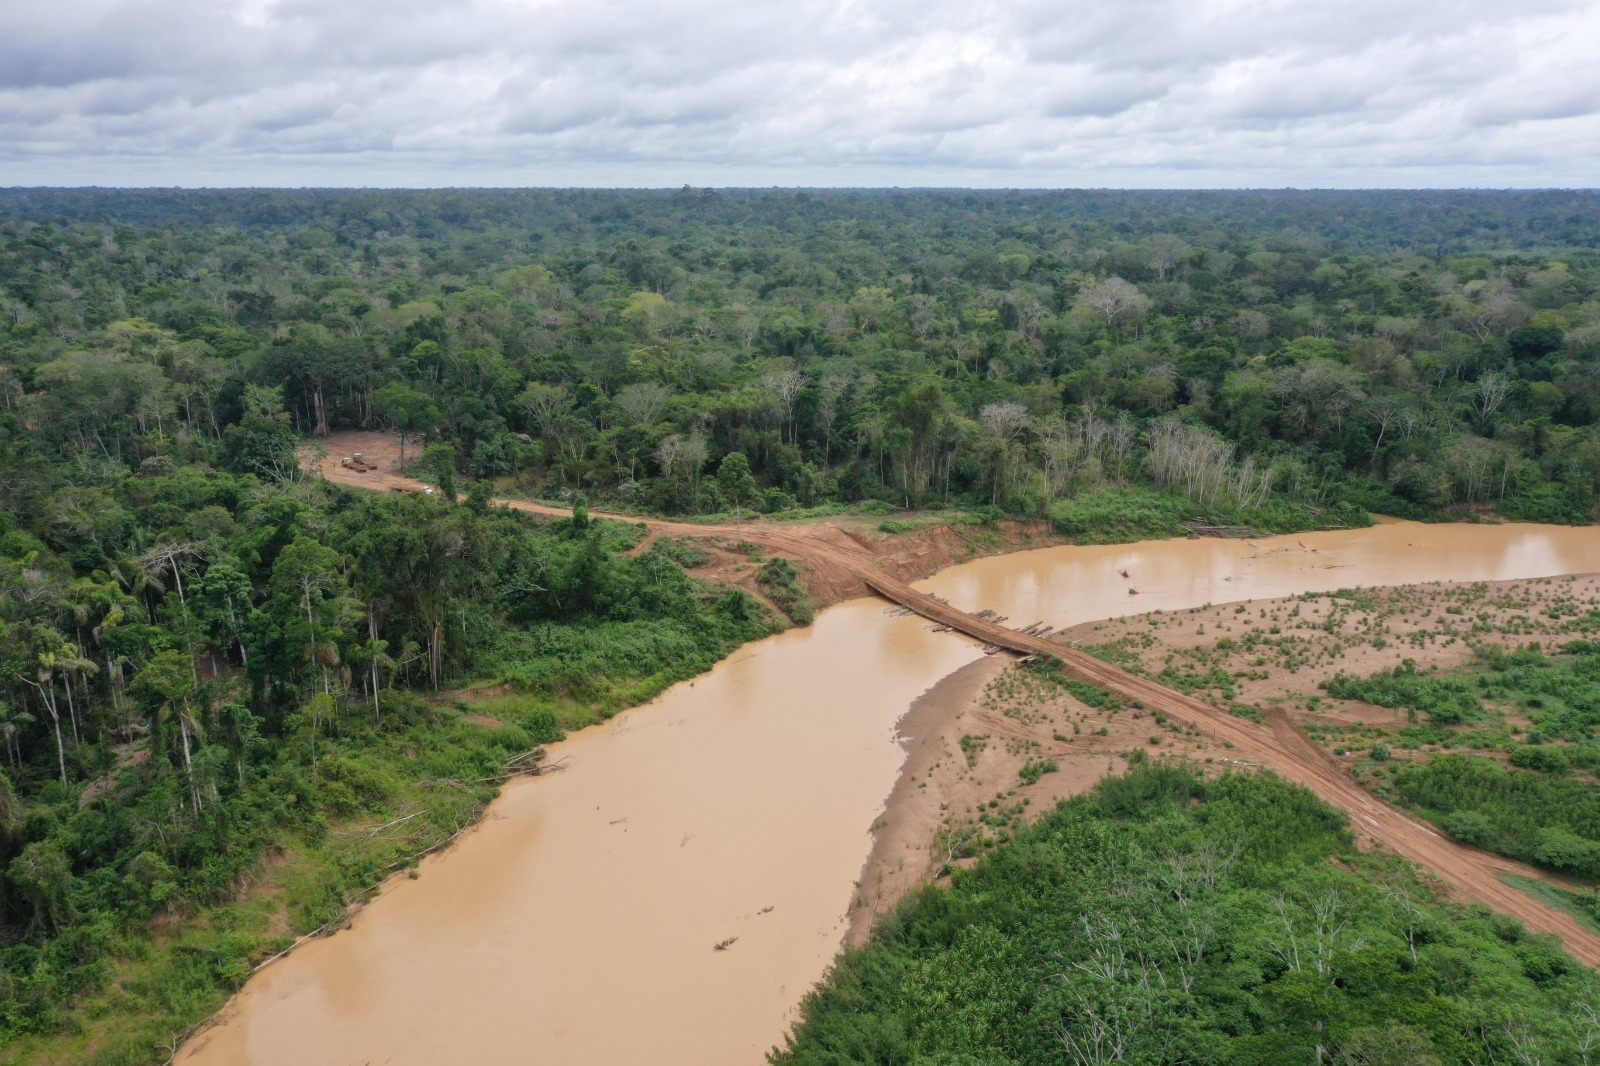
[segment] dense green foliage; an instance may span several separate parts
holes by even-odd
[[[1177,535],[1198,523],[1282,530],[1365,521],[1365,508],[1427,517],[1481,504],[1524,519],[1588,521],[1600,481],[1598,201],[1580,193],[313,192],[1,191],[0,216],[0,1029],[36,1042],[99,1018],[122,1042],[86,1037],[113,1062],[149,1059],[156,1041],[200,1015],[283,933],[265,914],[231,910],[268,853],[300,873],[277,891],[295,931],[327,919],[380,873],[451,833],[483,801],[507,755],[654,694],[776,623],[750,596],[700,587],[683,572],[697,550],[665,539],[634,555],[638,529],[589,519],[586,505],[693,515],[920,508],[1047,518],[1074,540]],[[296,455],[301,441],[352,428],[400,430],[405,459],[447,497],[361,496],[306,480]],[[797,623],[814,609],[790,563],[759,559],[758,588]],[[489,505],[514,492],[576,501],[572,520],[546,524]],[[456,704],[419,700],[464,679],[509,685],[503,694]],[[354,847],[341,825],[399,825]],[[1518,759],[1551,762],[1547,746],[1529,742]]]
[[[1091,708],[1108,710],[1119,709],[1122,705],[1121,699],[1110,691],[1090,683],[1063,676],[1060,684],[1079,701]],[[1047,667],[1055,665],[1047,662]]]
[[[1208,782],[1187,768],[1149,764],[1062,805],[945,888],[928,888],[884,920],[868,947],[843,956],[823,986],[809,997],[787,1049],[773,1054],[773,1063],[812,1066],[856,1064],[1204,1063],[1360,1063],[1581,1062],[1576,1049],[1596,1036],[1592,1012],[1600,987],[1592,973],[1514,922],[1479,910],[1461,912],[1418,883],[1401,863],[1356,852],[1339,814],[1306,791],[1270,777],[1229,774]]]
[[[32,1060],[36,1050],[49,1049],[54,1059],[102,1066],[165,1061],[172,1036],[214,1011],[264,957],[289,945],[283,929],[299,932],[340,921],[376,881],[409,863],[474,819],[496,789],[486,780],[503,771],[507,757],[529,749],[535,739],[517,726],[488,728],[447,707],[432,707],[409,692],[386,693],[382,725],[359,713],[341,713],[319,730],[308,715],[298,715],[285,736],[263,735],[238,779],[221,781],[197,818],[189,809],[184,780],[170,769],[117,773],[112,790],[95,797],[54,787],[29,804],[22,849],[7,867],[9,940],[1,956],[5,1061]],[[166,935],[152,936],[151,921]]]
[[[1362,508],[1425,517],[1455,505],[1493,505],[1519,519],[1587,521],[1600,475],[1596,236],[1600,209],[1592,193],[1011,193],[727,192],[190,193],[13,190],[0,196],[0,395],[58,445],[83,455],[120,454],[130,430],[219,436],[250,407],[252,387],[280,390],[295,428],[315,436],[344,427],[392,426],[444,442],[420,461],[433,478],[495,478],[541,496],[583,490],[611,506],[680,513],[789,509],[837,500],[994,507],[1053,518],[1075,538],[1174,534],[1190,520],[1281,529],[1357,522]],[[234,434],[237,463],[268,474],[280,457],[255,434]],[[746,455],[755,484],[717,474],[728,453]],[[1132,482],[1160,490],[1136,497],[1075,493]]]
[[[149,954],[140,944],[152,918],[189,918],[197,926],[116,1001],[130,1017],[110,1046],[138,1061],[218,1002],[273,941],[244,926],[223,946],[203,930],[235,927],[226,909],[266,848],[290,849],[311,869],[284,902],[291,929],[304,930],[331,919],[395,863],[452,834],[489,795],[508,757],[704,670],[734,646],[772,630],[771,616],[745,593],[699,587],[663,549],[625,556],[638,530],[608,522],[538,520],[519,512],[414,495],[373,495],[295,479],[292,447],[283,458],[285,479],[228,471],[240,432],[268,434],[248,416],[217,439],[148,433],[126,440],[133,466],[104,455],[88,466],[45,449],[9,415],[0,415],[7,446],[30,478],[0,514],[0,724],[6,746],[0,782],[0,1024],[9,1036],[70,1030],[82,1022],[70,1006]],[[502,727],[475,725],[457,709],[428,706],[404,689],[435,689],[463,675],[510,683],[520,695]],[[350,820],[384,824],[397,817],[406,827],[356,846],[330,829]],[[200,951],[204,966],[179,967],[171,951]],[[258,417],[282,428],[267,405]]]
[[[1594,743],[1600,722],[1600,645],[1592,641],[1572,641],[1561,648],[1570,658],[1549,659],[1530,648],[1491,656],[1493,669],[1480,678],[1479,687],[1486,699],[1513,700],[1534,725],[1530,738],[1537,742],[1544,739],[1559,739],[1577,744]],[[1582,622],[1596,621],[1592,611]]]
[[[798,571],[788,559],[774,557],[763,564],[757,576],[758,585],[791,620],[802,625],[809,624],[814,618],[815,606],[800,579]]]
[[[1397,799],[1437,821],[1455,839],[1516,859],[1600,881],[1600,797],[1591,774],[1600,769],[1600,746],[1594,732],[1600,724],[1600,650],[1588,641],[1567,645],[1573,654],[1552,659],[1528,649],[1510,653],[1486,649],[1489,668],[1473,675],[1443,678],[1422,676],[1405,667],[1362,680],[1338,677],[1329,686],[1329,694],[1426,712],[1434,723],[1481,721],[1486,704],[1516,712],[1532,724],[1516,738],[1507,730],[1480,729],[1461,734],[1434,732],[1426,739],[1439,743],[1463,742],[1475,748],[1498,750],[1504,761],[1476,754],[1454,752],[1400,764],[1380,785]]]
[[[1432,814],[1454,838],[1510,857],[1600,879],[1600,804],[1592,782],[1558,774],[1506,767],[1490,759],[1459,754],[1449,754],[1398,770],[1393,783],[1398,796]]]
[[[1389,708],[1404,709],[1414,720],[1418,713],[1425,713],[1430,723],[1448,725],[1476,719],[1482,714],[1482,703],[1469,683],[1458,678],[1441,678],[1418,673],[1414,661],[1408,661],[1388,672],[1381,672],[1364,679],[1352,678],[1341,673],[1328,681],[1324,687],[1334,698],[1358,700]]]

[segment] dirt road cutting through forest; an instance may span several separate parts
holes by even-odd
[[[839,526],[753,522],[734,527],[591,513],[646,525],[652,532],[685,537],[741,538],[807,564],[835,600],[866,589],[933,621],[996,647],[1024,655],[1040,654],[1055,657],[1067,674],[1195,727],[1230,745],[1238,762],[1262,766],[1313,790],[1326,801],[1348,811],[1355,830],[1435,874],[1461,897],[1515,916],[1534,931],[1558,934],[1571,954],[1590,966],[1600,966],[1600,938],[1567,914],[1527,896],[1500,879],[1504,872],[1539,878],[1539,871],[1456,843],[1362,788],[1281,711],[1269,712],[1267,725],[1255,724],[1077,650],[983,620],[884,573],[872,553]],[[393,437],[379,433],[341,434],[328,443],[337,450],[319,463],[327,480],[359,488],[419,491],[425,484],[395,472]],[[562,517],[570,516],[570,509],[511,499],[496,501],[514,509]],[[358,471],[342,466],[340,459],[357,451],[378,462],[378,470]]]

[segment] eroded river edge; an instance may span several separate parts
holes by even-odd
[[[819,977],[837,947],[872,825],[903,761],[891,738],[895,719],[932,683],[982,656],[970,641],[928,631],[918,618],[885,616],[879,603],[859,600],[825,611],[814,626],[751,645],[700,678],[561,746],[572,771],[507,789],[481,828],[363,913],[352,931],[312,944],[253,979],[217,1026],[192,1042],[181,1061],[246,1063],[475,1062],[755,1062],[781,1035],[801,994]],[[1593,530],[1520,526],[1427,526],[1405,523],[1366,530],[1272,538],[1258,542],[1170,541],[1099,548],[1046,548],[957,566],[922,584],[962,608],[1001,610],[1018,626],[1040,619],[1062,628],[1092,619],[1344,586],[1497,579],[1600,570],[1600,539]],[[737,936],[727,952],[711,947]]]

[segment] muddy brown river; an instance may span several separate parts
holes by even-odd
[[[803,993],[821,976],[841,941],[853,885],[871,845],[869,834],[902,760],[893,725],[917,695],[981,653],[965,637],[928,632],[920,618],[888,616],[877,601],[855,601],[823,611],[814,625],[745,647],[707,674],[558,746],[567,771],[510,785],[480,826],[449,851],[423,862],[420,879],[394,879],[347,931],[309,944],[253,977],[215,1026],[191,1041],[177,1061],[225,1066],[349,1066],[452,1063],[596,1066],[746,1066],[780,1040]],[[996,608],[1019,627],[1041,619],[1059,628],[1100,618],[1349,586],[1522,578],[1600,571],[1600,530],[1527,525],[1455,526],[1387,523],[1372,529],[1241,541],[1191,540],[1030,551],[955,567],[920,584],[964,609]]]

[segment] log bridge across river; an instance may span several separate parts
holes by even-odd
[[[1313,790],[1324,800],[1348,811],[1354,829],[1428,870],[1463,896],[1520,918],[1532,930],[1560,935],[1567,951],[1590,966],[1600,966],[1600,937],[1566,913],[1539,901],[1502,881],[1504,873],[1536,878],[1543,876],[1529,867],[1461,845],[1366,790],[1335,760],[1311,741],[1281,709],[1269,709],[1261,725],[1101,660],[1078,649],[1037,636],[1038,622],[1019,631],[967,612],[882,572],[875,557],[836,529],[750,523],[741,527],[713,526],[651,519],[643,522],[652,533],[686,537],[719,537],[750,541],[813,566],[820,574],[862,583],[868,590],[921,617],[989,646],[1025,656],[1050,656],[1069,677],[1106,689],[1129,703],[1194,726],[1229,750],[1229,762],[1254,764]],[[417,491],[423,484],[401,474],[385,472],[370,462],[362,472],[329,460],[320,463],[324,477],[351,486]],[[566,517],[571,509],[510,499],[495,502],[515,509]],[[346,434],[367,441],[364,452],[376,452],[384,434]],[[639,522],[636,517],[615,515],[620,521]]]
[[[1022,655],[1051,656],[1068,676],[1106,689],[1128,702],[1193,725],[1229,746],[1234,760],[1253,762],[1311,789],[1328,802],[1348,810],[1354,829],[1431,871],[1466,896],[1521,918],[1531,929],[1558,934],[1569,952],[1590,966],[1600,966],[1600,938],[1565,913],[1540,902],[1501,880],[1502,873],[1539,877],[1536,871],[1505,859],[1458,844],[1362,787],[1280,709],[1266,711],[1267,724],[1259,725],[1068,646],[986,621],[858,562],[851,568],[872,592],[931,621],[989,645]]]

